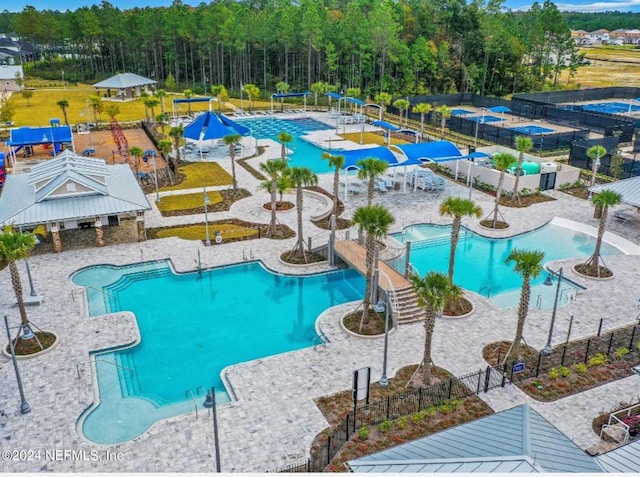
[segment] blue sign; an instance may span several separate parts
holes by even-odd
[[[519,373],[525,370],[525,363],[521,362],[519,363],[515,363],[513,366],[512,371],[514,374]]]

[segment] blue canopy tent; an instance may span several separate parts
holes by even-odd
[[[505,120],[504,113],[511,113],[512,111],[511,109],[505,106],[495,106],[487,109],[490,111],[496,113],[501,113],[503,121]]]
[[[210,112],[212,110],[211,101],[215,98],[209,97],[199,97],[195,98],[176,98],[172,100],[172,114],[174,118],[176,116],[175,111],[175,104],[184,104],[199,103],[206,102],[210,104],[208,108]]]
[[[10,138],[5,144],[10,147],[10,156],[14,162],[16,159],[16,155],[21,149],[38,145],[46,145],[50,144],[52,147],[52,155],[58,154],[63,144],[71,144],[73,150],[75,147],[72,131],[70,126],[60,126],[58,119],[51,119],[50,126],[44,127],[24,127],[11,129],[10,134]]]
[[[228,135],[237,133],[243,135],[241,131],[248,132],[247,128],[239,125],[240,131],[224,124],[221,119],[215,113],[208,111],[198,117],[184,128],[184,137],[198,141],[201,158],[204,151],[202,148],[202,141],[220,139]]]
[[[417,159],[426,162],[448,162],[456,159],[456,168],[455,175],[457,180],[458,170],[458,161],[463,158],[461,151],[455,145],[449,141],[436,141],[423,143],[396,145],[393,147],[397,149],[409,159]]]
[[[284,108],[283,103],[284,98],[288,98],[303,97],[304,101],[304,109],[305,113],[307,104],[306,101],[307,96],[313,94],[309,91],[304,92],[294,93],[275,93],[271,95],[271,113],[274,114],[274,99],[282,99],[282,105],[281,112]]]
[[[345,159],[342,169],[345,173],[345,188],[344,199],[346,203],[348,198],[349,182],[348,171],[356,171],[360,169],[357,164],[359,160],[369,158],[376,158],[387,162],[391,166],[396,165],[398,161],[394,154],[388,149],[384,147],[375,147],[371,148],[340,151],[340,153]]]
[[[218,113],[217,115],[223,125],[230,128],[243,137],[251,132],[249,128],[234,121],[222,114]]]
[[[374,126],[379,127],[386,130],[385,133],[385,137],[387,140],[386,144],[390,146],[390,134],[391,132],[395,132],[400,130],[400,128],[388,122],[379,120],[380,121],[375,121],[371,123]]]

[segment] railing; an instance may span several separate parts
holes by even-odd
[[[329,243],[331,232],[326,230],[325,230],[315,235],[307,237],[309,251],[313,249]]]
[[[386,273],[378,267],[379,279],[385,279],[387,286],[387,294],[389,302],[391,306],[390,313],[392,317],[394,322],[394,326],[397,326],[397,322],[399,318],[400,309],[399,308],[396,290],[392,282]]]
[[[406,249],[405,245],[394,238],[389,236],[385,238],[386,249],[380,252],[379,253],[379,257],[385,261],[389,260],[393,260],[404,255]]]
[[[491,290],[489,285],[487,285],[482,287],[478,290],[478,294],[483,295],[483,290],[486,290],[486,295],[483,296],[487,296],[485,297],[490,298],[490,294]]]
[[[622,420],[624,417],[637,416],[640,420],[640,403],[635,405],[610,414],[608,423],[602,427],[600,434],[600,439],[602,439],[605,431],[610,428],[616,428],[624,430],[624,438],[622,443],[625,444],[629,442],[630,436],[630,426]]]
[[[243,251],[243,261],[252,260],[254,260],[254,256],[253,253],[252,248],[244,248]]]

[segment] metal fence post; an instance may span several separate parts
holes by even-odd
[[[614,332],[611,332],[611,334],[608,345],[607,352],[607,357],[610,353],[613,342],[614,336]]]
[[[561,360],[561,365],[564,365],[565,355],[566,355],[567,345],[565,344],[563,348],[563,350]]]
[[[329,465],[331,460],[331,437],[329,434],[327,442],[327,463],[325,464]]]
[[[448,399],[451,399],[452,391],[453,382],[453,378],[450,378],[449,382]]]
[[[487,366],[486,370],[484,388],[484,390],[485,394],[488,390],[490,377],[491,369],[493,369],[489,366]]]
[[[346,416],[346,422],[345,431],[346,429],[345,437],[345,441],[349,439],[350,434],[349,433],[349,412]]]
[[[388,396],[386,400],[387,409],[386,414],[387,419],[391,418],[390,417],[390,397]]]
[[[419,412],[422,408],[422,387],[419,388],[418,401],[418,407],[417,411]]]
[[[542,353],[539,353],[539,354],[536,367],[535,377],[537,378],[539,375],[541,361],[542,357]]]
[[[478,372],[478,379],[477,386],[476,395],[480,393],[481,385],[481,383],[483,372],[481,368]]]
[[[590,346],[590,342],[591,340],[590,337],[587,341],[586,346],[584,359],[584,363],[587,363],[588,359],[588,355]]]
[[[601,318],[599,324],[597,335],[598,338],[601,334],[601,331],[603,323],[603,318]]]
[[[637,326],[638,325],[634,326],[632,330],[631,337],[628,348],[630,349],[628,350],[633,350],[633,343],[635,336]]]

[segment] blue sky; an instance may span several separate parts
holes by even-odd
[[[608,0],[600,1],[578,0],[572,0],[560,1],[555,2],[560,10],[592,12],[590,11],[604,11],[611,10],[640,12],[640,0]],[[39,9],[69,9],[73,10],[85,5],[99,4],[99,1],[85,0],[19,0],[10,2],[10,5],[2,5],[0,9],[8,8],[11,11],[21,11],[25,5],[32,5]],[[119,8],[126,8],[150,6],[167,6],[171,4],[173,0],[111,0],[110,3]],[[504,6],[514,9],[527,9],[533,0],[507,0]],[[201,0],[182,0],[187,4],[197,5]],[[539,0],[541,4],[543,0]]]

